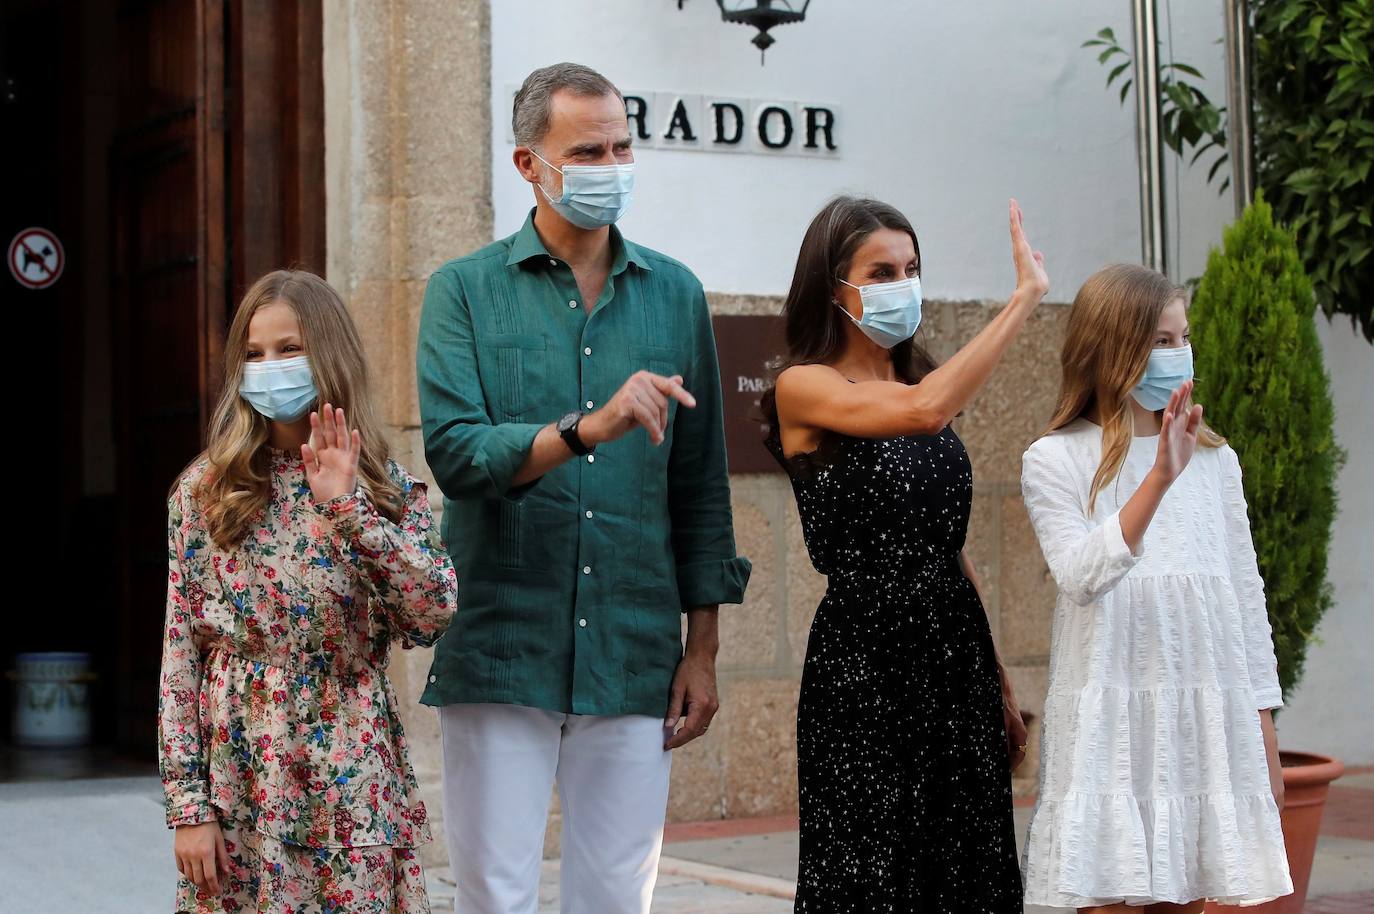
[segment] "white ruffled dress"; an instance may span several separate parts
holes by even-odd
[[[1278,810],[1271,792],[1258,712],[1282,705],[1262,582],[1258,573],[1237,457],[1231,448],[1199,448],[1186,470],[1168,491],[1148,529],[1139,554],[1132,554],[1121,533],[1118,513],[1154,463],[1158,437],[1134,437],[1120,477],[1100,491],[1093,513],[1087,512],[1089,488],[1100,460],[1101,429],[1082,419],[1035,442],[1023,456],[1022,495],[1058,590],[1042,737],[1040,795],[1029,828],[1023,864],[1026,903],[1061,907],[1215,900],[1230,904],[1254,905],[1292,892]]]

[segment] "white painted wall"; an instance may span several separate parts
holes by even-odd
[[[839,159],[643,149],[637,154],[637,200],[622,226],[632,238],[684,260],[713,292],[784,293],[803,231],[823,202],[837,192],[863,193],[888,200],[912,218],[922,243],[926,295],[943,299],[1002,297],[1012,288],[1005,215],[1009,195],[1022,201],[1032,242],[1046,251],[1056,300],[1069,301],[1083,279],[1105,262],[1140,259],[1133,112],[1105,88],[1106,71],[1080,43],[1108,24],[1129,44],[1129,4],[1026,3],[1000,0],[971,3],[913,3],[908,0],[814,0],[804,23],[774,29],[777,41],[761,67],[751,28],[723,23],[711,0],[688,0],[680,13],[672,0],[496,0],[492,3],[493,179],[496,236],[517,230],[533,198],[510,164],[508,87],[517,85],[531,69],[563,59],[587,63],[626,88],[837,103],[841,111]],[[1231,213],[1231,200],[1204,186],[1202,169],[1185,170],[1180,188],[1183,255],[1177,275],[1196,276]],[[1177,56],[1214,77],[1213,99],[1223,100],[1220,2],[1175,5],[1174,44]]]
[[[1282,745],[1340,756],[1348,765],[1374,765],[1374,734],[1369,726],[1374,705],[1374,678],[1370,678],[1374,635],[1374,497],[1370,467],[1374,465],[1374,349],[1352,330],[1348,318],[1338,317],[1331,324],[1319,315],[1317,322],[1331,378],[1336,411],[1338,440],[1347,453],[1347,462],[1338,480],[1339,514],[1334,527],[1328,577],[1333,586],[1335,603],[1317,628],[1318,641],[1309,648],[1305,674],[1277,722]]]

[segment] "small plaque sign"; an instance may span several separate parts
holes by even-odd
[[[713,319],[723,394],[723,407],[729,470],[734,473],[781,472],[781,468],[763,444],[767,429],[759,404],[762,394],[771,387],[773,376],[769,366],[786,353],[783,319],[776,315],[717,315]]]

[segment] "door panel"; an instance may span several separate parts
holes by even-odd
[[[165,1],[125,4],[120,10],[119,128],[110,156],[113,243],[114,375],[122,582],[117,740],[136,752],[153,750],[158,672],[166,586],[166,499],[171,481],[200,448],[209,392],[206,340],[223,335],[224,295],[207,296],[207,289],[223,285],[223,276],[207,277],[207,269],[222,273],[225,255],[206,259],[208,222],[222,218],[223,168],[207,169],[206,145],[223,143],[223,132],[214,128],[223,78],[221,53],[216,66],[207,66],[206,47],[223,42],[218,3]]]
[[[321,14],[319,0],[148,0],[120,5],[119,133],[111,151],[115,407],[120,515],[119,721],[116,738],[132,751],[152,753],[166,583],[166,498],[178,473],[204,446],[205,427],[222,387],[224,333],[238,297],[262,272],[288,265],[324,270]]]

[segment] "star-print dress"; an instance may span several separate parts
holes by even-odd
[[[829,583],[810,630],[798,711],[798,768],[800,795],[800,862],[795,911],[808,914],[1021,913],[1022,889],[1015,845],[1009,761],[998,670],[989,626],[977,592],[960,567],[972,497],[972,470],[962,443],[949,427],[936,435],[874,440],[831,435],[819,451],[784,459],[776,432],[767,443],[790,475],[811,560]]]
[[[169,500],[169,582],[160,691],[159,755],[169,826],[220,821],[231,862],[218,897],[200,891],[183,876],[176,892],[177,912],[277,912],[295,914],[412,914],[430,911],[415,847],[430,839],[426,817],[406,750],[396,697],[384,672],[392,642],[429,645],[446,629],[456,604],[455,571],[433,524],[424,485],[392,461],[387,469],[404,494],[404,512],[396,524],[376,510],[362,489],[316,505],[297,454],[268,448],[271,500],[242,543],[229,551],[216,547],[208,534],[196,492],[208,466],[204,458],[186,472]]]

